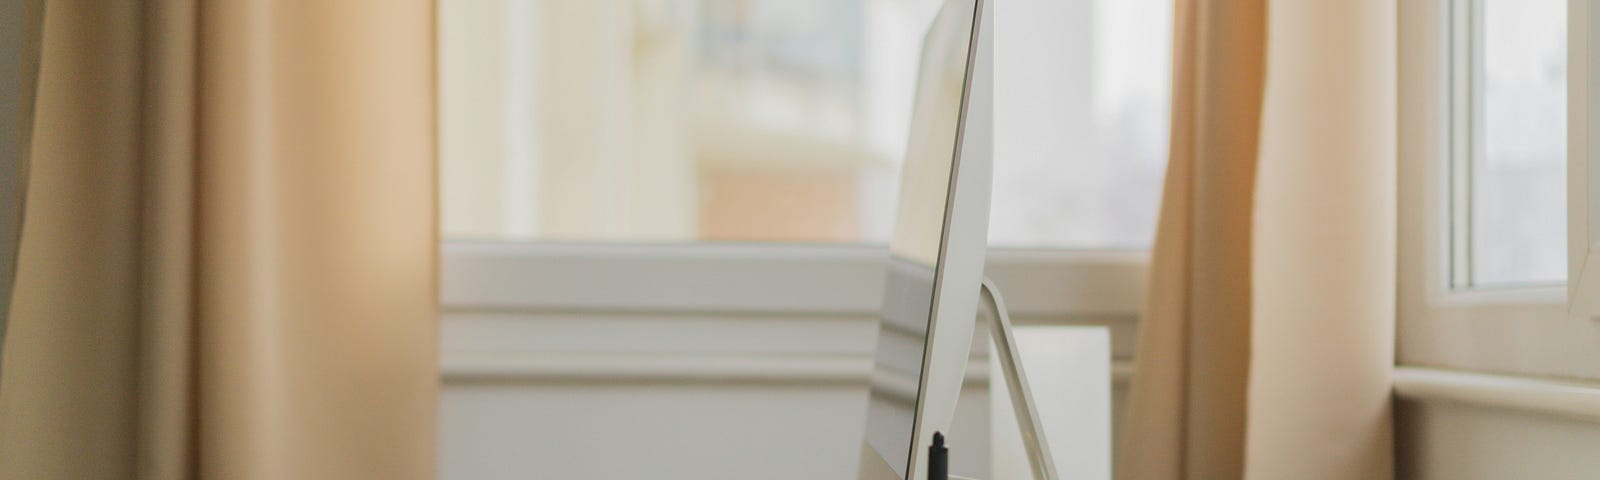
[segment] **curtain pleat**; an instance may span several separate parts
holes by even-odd
[[[149,479],[213,478],[266,479],[432,478],[435,474],[437,259],[434,104],[434,4],[430,1],[149,0],[144,2],[52,1],[46,15],[32,181],[12,311],[13,339],[0,379],[0,478]]]
[[[138,257],[139,80],[137,10],[131,2],[49,1],[45,11],[28,194],[5,357],[0,377],[0,479],[108,479],[132,477],[138,353],[134,340],[139,328]]]
[[[1387,479],[1393,476],[1389,373],[1393,362],[1395,271],[1395,6],[1392,1],[1304,2],[1253,0],[1177,0],[1175,23],[1172,147],[1129,406],[1117,452],[1116,477],[1131,480],[1212,479]]]
[[[433,2],[380,0],[203,2],[200,8],[196,251],[200,445],[216,448],[199,456],[202,475],[220,478],[428,478],[434,474],[434,412],[438,383],[436,346],[437,268],[434,24]]]
[[[0,0],[0,362],[3,362],[6,329],[13,286],[27,186],[28,170],[34,120],[33,115],[37,85],[44,0]]]
[[[1143,480],[1200,479],[1237,479],[1243,476],[1247,387],[1250,356],[1251,284],[1251,230],[1258,137],[1265,76],[1266,0],[1179,0],[1176,6],[1170,158],[1137,354],[1138,365],[1131,389],[1115,471],[1118,478]]]
[[[1396,4],[1390,0],[1351,0],[1336,2],[1275,2],[1272,9],[1267,98],[1264,109],[1254,239],[1254,353],[1250,380],[1247,479],[1283,479],[1385,480],[1393,477],[1390,376],[1394,363],[1396,274],[1397,78]]]
[[[143,129],[141,185],[141,328],[138,336],[140,380],[138,393],[136,467],[140,479],[196,478],[198,472],[196,369],[195,265],[196,129],[197,0],[148,0],[143,17]]]

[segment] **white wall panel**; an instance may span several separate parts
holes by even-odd
[[[1402,401],[1397,404],[1397,478],[1423,480],[1580,479],[1600,478],[1600,424],[1573,420],[1562,417],[1451,402]]]
[[[540,245],[538,244],[448,244],[444,258],[442,342],[441,479],[761,478],[766,479],[851,478],[863,421],[875,317],[882,286],[881,249],[868,247]],[[992,256],[990,274],[1000,283],[1020,325],[1110,324],[1120,378],[1128,376],[1143,273],[1141,254],[1010,251]],[[955,473],[990,478],[987,345],[975,349],[952,438]]]

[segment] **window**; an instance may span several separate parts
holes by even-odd
[[[446,380],[509,352],[509,364],[557,365],[554,371],[591,376],[582,366],[595,362],[659,372],[685,364],[780,365],[817,358],[871,361],[870,343],[855,342],[873,327],[881,298],[882,250],[890,235],[923,35],[942,0],[442,0],[438,3],[443,317],[440,349]],[[1031,325],[1107,325],[1112,332],[1120,399],[1131,367],[1146,261],[1142,252],[1064,250],[1143,248],[1151,244],[1166,156],[1172,0],[992,0],[1004,5],[997,10],[997,142],[991,244],[1026,248],[996,249],[985,268]],[[672,333],[661,342],[642,345],[639,328]],[[446,394],[444,415],[463,404]],[[760,245],[705,244],[753,241]]]
[[[1600,378],[1590,359],[1600,353],[1600,333],[1589,320],[1568,315],[1564,243],[1568,233],[1566,190],[1567,132],[1567,2],[1563,0],[1422,0],[1400,3],[1398,73],[1399,213],[1397,365],[1544,377]]]
[[[1453,104],[1451,195],[1453,214],[1451,221],[1452,260],[1450,278],[1454,288],[1484,288],[1562,283],[1566,278],[1566,9],[1567,0],[1456,0],[1454,6],[1452,85]]]
[[[444,235],[456,239],[655,242],[726,241],[885,243],[890,233],[922,34],[942,0],[446,0],[440,3],[441,185]],[[1151,243],[1166,153],[1171,25],[1171,0],[1013,0],[998,11],[997,142],[992,244],[1013,246],[1092,248],[1144,247]]]
[[[1168,0],[1013,0],[997,10],[996,56],[996,158],[990,244],[1090,248],[1147,247],[1152,243],[1168,149],[1172,2]]]

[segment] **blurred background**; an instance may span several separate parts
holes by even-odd
[[[453,239],[642,242],[752,241],[886,244],[891,230],[922,37],[940,2],[932,0],[506,0],[446,0],[439,4],[443,233]],[[1170,0],[1014,0],[1051,28],[1031,28],[1025,37],[996,31],[996,155],[991,244],[999,246],[1073,248],[1143,248],[1151,242],[1167,149],[1171,8]]]

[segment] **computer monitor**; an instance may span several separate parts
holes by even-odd
[[[924,480],[927,450],[935,431],[947,431],[952,423],[976,323],[986,243],[992,155],[992,84],[990,14],[985,0],[946,0],[924,39],[908,147],[901,175],[902,180],[879,327],[859,473],[862,480],[895,479]]]

